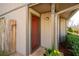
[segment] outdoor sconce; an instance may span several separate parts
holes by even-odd
[[[49,17],[46,17],[46,21],[49,21]]]

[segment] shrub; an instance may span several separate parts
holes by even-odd
[[[70,26],[68,29],[69,32],[73,32],[73,30]]]
[[[71,34],[67,34],[66,38],[67,36],[67,40],[68,44],[72,51],[73,55],[78,56],[79,56],[79,36]]]

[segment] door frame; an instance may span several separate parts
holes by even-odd
[[[40,18],[42,17],[39,15],[41,14],[31,8],[29,8],[29,55],[33,53],[30,52],[32,51],[31,44],[31,31],[32,25],[31,27],[32,23],[31,24],[32,21],[32,14],[38,16]],[[40,20],[40,46],[41,44],[41,19]]]

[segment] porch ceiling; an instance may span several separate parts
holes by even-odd
[[[78,3],[57,3],[56,6],[56,12],[58,12],[65,9],[73,6],[77,4]]]
[[[40,13],[50,12],[51,10],[51,4],[49,3],[42,3],[38,4],[32,7],[30,7]]]
[[[50,12],[51,10],[51,3],[40,3],[38,4],[30,7],[40,13]],[[56,7],[55,8],[56,12],[58,12],[65,9],[73,6],[77,4],[78,3],[56,3],[55,5]]]
[[[61,14],[60,13],[60,17],[67,19],[68,19],[74,15],[77,11],[78,10],[75,10],[71,11],[65,12]]]

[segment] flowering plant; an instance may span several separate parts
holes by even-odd
[[[44,54],[44,56],[62,56],[63,55],[59,50],[49,49],[45,49],[46,51]]]

